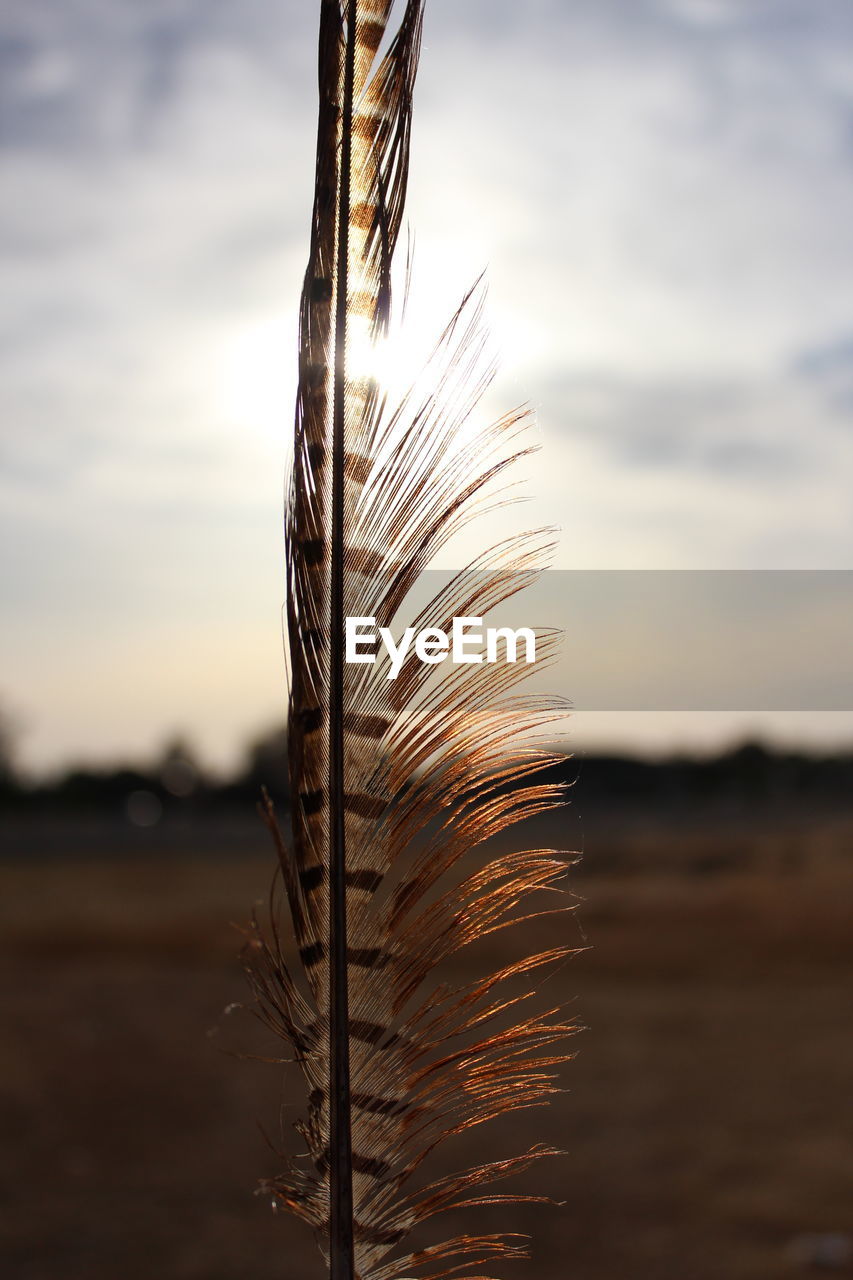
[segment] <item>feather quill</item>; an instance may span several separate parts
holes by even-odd
[[[391,313],[391,266],[402,220],[408,170],[413,87],[421,35],[423,0],[408,0],[395,34],[388,33],[391,0],[322,0],[319,57],[319,124],[310,254],[301,301],[295,448],[286,519],[287,611],[291,677],[289,716],[291,836],[283,838],[268,800],[263,813],[274,836],[299,962],[289,962],[277,923],[264,935],[256,922],[245,960],[261,1015],[290,1047],[307,1080],[309,1112],[299,1127],[309,1155],[263,1186],[278,1203],[315,1227],[333,1280],[397,1280],[416,1268],[438,1278],[522,1253],[514,1238],[463,1236],[439,1246],[387,1259],[416,1224],[447,1208],[514,1198],[481,1191],[484,1185],[517,1172],[551,1150],[544,1146],[411,1189],[411,1177],[442,1140],[500,1114],[543,1102],[554,1089],[554,1068],[568,1056],[560,1043],[573,1029],[558,1009],[506,1018],[523,997],[505,994],[508,983],[560,962],[571,949],[554,947],[467,985],[422,989],[435,967],[469,943],[526,915],[526,900],[564,876],[566,860],[546,849],[493,857],[460,876],[467,853],[518,820],[562,802],[561,788],[533,776],[552,760],[529,736],[562,712],[553,700],[524,698],[514,691],[524,667],[456,667],[436,680],[433,668],[409,660],[393,682],[381,660],[369,667],[344,662],[344,618],[367,615],[390,627],[423,568],[478,507],[508,465],[526,452],[524,412],[511,414],[472,437],[461,429],[492,374],[483,357],[480,293],[472,291],[446,328],[429,367],[429,384],[392,407],[360,355],[386,333]],[[414,624],[447,627],[454,616],[482,616],[540,572],[551,534],[543,530],[495,547],[443,588]],[[539,655],[553,648],[554,636],[540,636]]]

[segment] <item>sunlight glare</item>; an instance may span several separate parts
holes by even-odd
[[[290,433],[297,380],[296,338],[295,322],[285,314],[274,313],[248,324],[228,340],[220,372],[220,402],[229,419],[242,428],[277,439]]]
[[[367,321],[351,322],[348,344],[348,366],[353,376],[375,378],[392,406],[400,401],[414,384],[424,387],[424,373],[442,332],[474,280],[461,264],[445,263],[445,270],[438,270],[424,256],[414,269],[409,298],[403,310],[403,280],[396,281],[394,313],[388,335],[373,342]],[[231,424],[267,439],[289,438],[297,384],[296,325],[294,318],[283,312],[274,312],[247,322],[240,330],[230,335],[221,352],[216,380],[217,401]],[[511,314],[487,302],[485,321],[490,350],[497,348],[506,354],[500,362],[505,370],[509,359],[516,366],[529,345],[529,335]]]

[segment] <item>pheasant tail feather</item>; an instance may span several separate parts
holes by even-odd
[[[478,1268],[493,1257],[518,1255],[515,1240],[466,1236],[392,1262],[386,1258],[416,1224],[448,1207],[501,1200],[480,1187],[521,1170],[549,1148],[467,1170],[412,1191],[409,1180],[438,1142],[483,1120],[546,1100],[570,1030],[558,1010],[506,1019],[521,997],[501,994],[509,981],[560,962],[569,948],[551,949],[466,986],[422,991],[434,967],[479,937],[513,922],[527,897],[554,886],[566,870],[565,859],[542,850],[495,857],[461,879],[458,868],[468,852],[518,820],[561,802],[560,788],[533,777],[552,758],[530,743],[530,735],[561,713],[552,701],[519,697],[513,688],[524,668],[460,666],[436,681],[433,668],[412,660],[390,681],[386,664],[354,665],[344,662],[344,618],[368,616],[389,627],[426,564],[472,514],[505,467],[524,453],[524,414],[512,414],[469,439],[460,429],[492,374],[483,359],[479,294],[472,292],[448,326],[430,366],[431,382],[392,408],[371,373],[369,353],[390,324],[392,262],[405,204],[414,77],[420,44],[423,0],[409,0],[394,36],[387,31],[392,0],[322,0],[319,61],[320,108],[311,249],[301,302],[295,449],[286,521],[287,607],[291,673],[289,720],[292,839],[283,841],[268,805],[266,817],[276,839],[301,974],[288,961],[276,929],[247,948],[247,966],[263,1016],[294,1051],[308,1087],[308,1114],[299,1127],[310,1156],[265,1186],[279,1202],[316,1228],[334,1280],[396,1280],[418,1267],[434,1277]],[[444,588],[415,624],[445,626],[455,615],[481,616],[536,576],[551,539],[544,530],[496,547]]]

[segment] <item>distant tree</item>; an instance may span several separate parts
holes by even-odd
[[[289,787],[286,727],[280,726],[268,731],[251,742],[247,750],[245,767],[239,779],[239,786],[248,790],[255,796],[259,795],[261,788],[266,788],[274,799],[285,800],[289,794]]]
[[[195,751],[186,738],[180,735],[176,735],[167,741],[154,772],[161,785],[170,795],[181,798],[189,797],[205,787],[206,780]]]
[[[16,750],[20,729],[18,720],[0,705],[0,787],[5,791],[13,791],[19,789],[20,781],[16,761]]]

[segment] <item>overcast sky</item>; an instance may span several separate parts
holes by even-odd
[[[283,717],[281,491],[295,385],[295,315],[307,248],[316,110],[316,4],[282,0],[3,0],[0,44],[3,393],[0,465],[3,627],[0,703],[22,723],[21,755],[34,766],[152,751],[171,731],[186,731],[212,760],[227,761],[248,734]],[[543,452],[528,468],[532,520],[562,525],[561,565],[580,568],[850,568],[853,520],[853,7],[834,0],[429,0],[416,102],[409,215],[416,237],[416,296],[425,332],[484,266],[490,278],[490,318],[503,363],[489,406],[536,405]],[[654,744],[729,737],[738,724],[636,716],[578,720],[575,748],[613,739]],[[850,717],[768,719],[781,736],[853,737]]]

